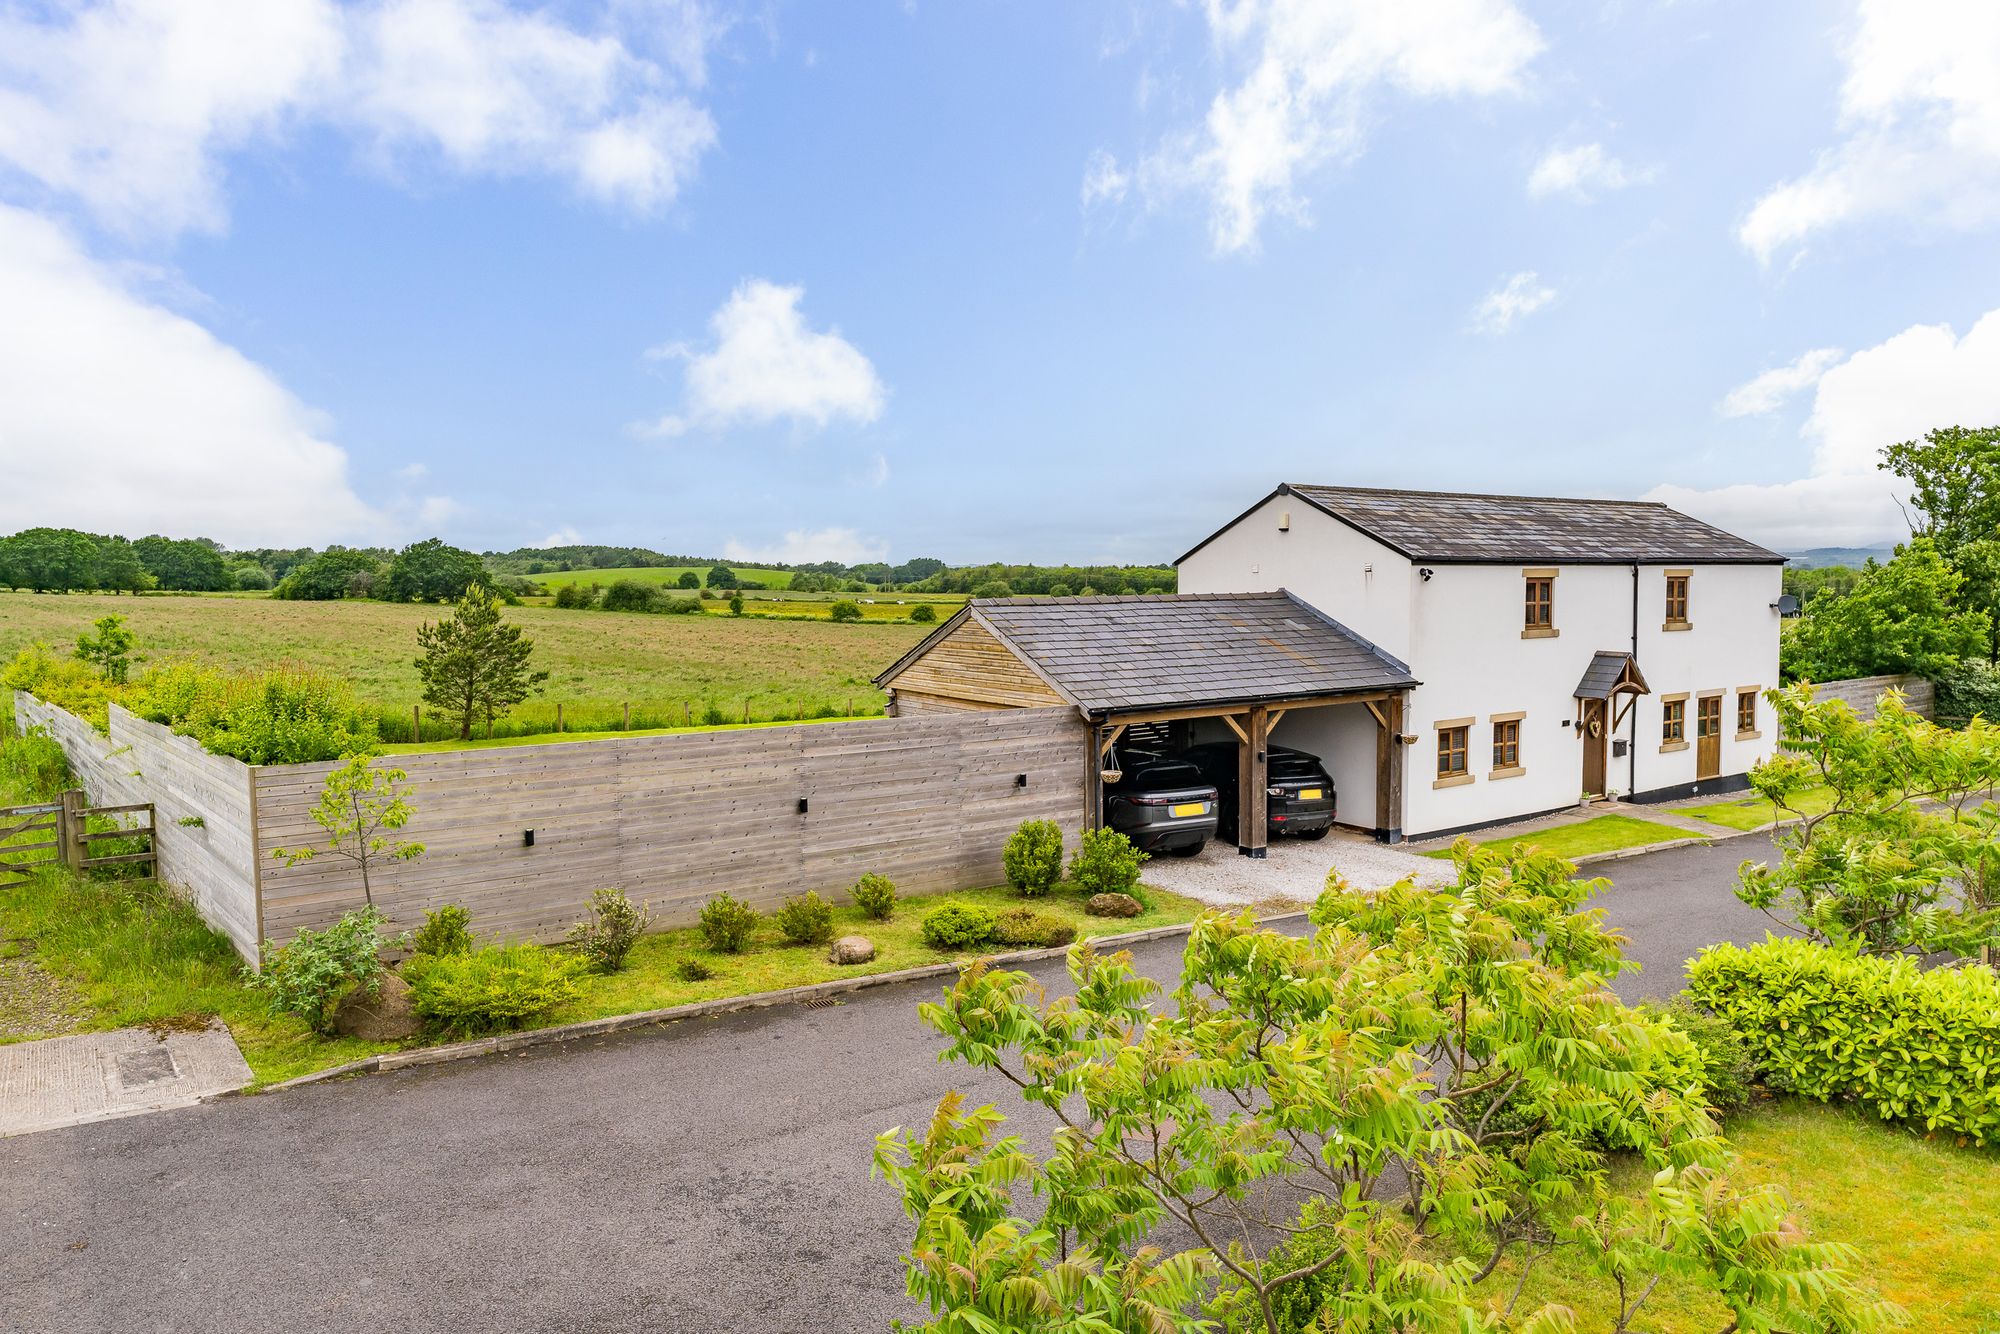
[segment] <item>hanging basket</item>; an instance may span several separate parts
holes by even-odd
[[[1100,776],[1102,781],[1107,784],[1116,784],[1122,780],[1122,770],[1116,767],[1108,767],[1100,770]]]

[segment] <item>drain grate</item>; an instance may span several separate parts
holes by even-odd
[[[807,999],[800,1002],[801,1008],[812,1010],[828,1008],[841,1004],[840,998],[832,996],[826,996]]]

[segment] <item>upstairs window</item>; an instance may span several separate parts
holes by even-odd
[[[1556,571],[1552,570],[1529,570],[1524,572],[1524,620],[1522,633],[1524,638],[1553,637],[1557,632],[1553,624],[1553,591]]]
[[[1665,580],[1665,618],[1664,629],[1675,630],[1690,628],[1689,611],[1689,590],[1691,575],[1689,571],[1668,571]]]

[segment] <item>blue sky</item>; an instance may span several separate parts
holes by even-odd
[[[1936,424],[2000,423],[2000,9],[1972,1],[1534,4],[1532,0],[759,4],[650,0],[512,8],[492,0],[0,3],[0,312],[0,531],[40,521],[272,545],[443,537],[482,549],[578,539],[739,558],[1153,560],[1172,557],[1280,480],[1661,498],[1785,548],[1892,538],[1900,518],[1873,451]]]

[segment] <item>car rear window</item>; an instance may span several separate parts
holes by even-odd
[[[1319,777],[1319,767],[1316,761],[1308,757],[1299,755],[1283,756],[1273,755],[1268,762],[1268,771],[1273,778],[1304,779]]]
[[[1162,764],[1147,767],[1139,771],[1134,778],[1135,783],[1148,787],[1201,786],[1204,781],[1199,771],[1189,764]]]

